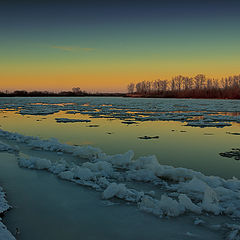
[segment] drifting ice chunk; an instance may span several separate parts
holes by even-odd
[[[0,213],[2,213],[8,210],[9,208],[10,207],[5,199],[5,193],[4,193],[2,188],[0,186]]]
[[[161,199],[159,202],[159,206],[162,210],[165,215],[170,216],[177,216],[183,213],[184,211],[184,210],[180,204],[175,200],[167,196],[163,195],[162,194]]]
[[[83,167],[75,166],[73,170],[72,170],[74,174],[74,178],[78,178],[82,180],[90,180],[94,179],[95,176],[91,170],[87,168]]]
[[[118,184],[114,182],[115,183],[112,183],[107,187],[103,193],[103,195],[102,195],[104,199],[108,199],[112,198],[116,195],[121,191],[126,191],[126,189],[125,185],[121,184]]]
[[[96,159],[101,152],[102,151],[98,148],[95,148],[91,146],[87,146],[81,147],[82,146],[78,146],[74,149],[73,156],[78,156],[78,157],[92,160]]]
[[[180,194],[178,198],[179,199],[179,203],[185,207],[186,209],[191,211],[192,212],[199,214],[201,213],[201,208],[192,202],[190,198],[184,194]]]
[[[15,149],[9,145],[4,143],[0,141],[0,151],[15,151],[18,149]]]
[[[65,172],[61,172],[59,175],[60,178],[68,180],[72,180],[74,176],[74,173],[71,171],[63,171]]]
[[[157,180],[157,178],[154,173],[154,172],[148,169],[141,169],[139,170],[133,170],[126,172],[128,173],[127,175],[127,179],[132,180],[147,182]]]
[[[111,163],[109,163],[105,161],[98,161],[100,162],[92,163],[88,162],[84,163],[83,164],[82,166],[86,168],[89,168],[91,171],[99,173],[104,176],[112,175],[113,173],[113,169]]]
[[[116,166],[117,167],[127,167],[131,162],[134,156],[134,152],[131,150],[129,150],[129,151],[123,154],[109,155],[107,155],[103,153],[99,155],[98,161],[106,161],[112,163],[112,165]]]
[[[126,184],[118,184],[114,182],[115,183],[111,183],[104,191],[102,195],[103,198],[105,199],[109,199],[115,197],[115,196],[121,199],[125,199],[127,201],[133,202],[137,202],[141,199],[144,194],[143,192],[139,192],[133,189],[126,189],[128,188],[124,185]]]
[[[205,189],[204,196],[202,204],[202,208],[207,211],[209,212],[213,212],[216,216],[217,215],[219,214],[221,210],[219,206],[218,201],[217,195],[215,191],[209,187]]]
[[[106,189],[109,185],[111,183],[104,177],[102,177],[98,179],[98,182],[99,186]]]
[[[162,195],[160,200],[153,199],[152,197],[148,196],[145,195],[141,200],[141,201],[139,204],[139,208],[144,211],[152,213],[155,215],[162,217],[163,216],[178,216],[183,213],[184,213],[185,209],[185,207],[177,202],[177,201],[167,196],[163,195]]]
[[[135,161],[133,161],[130,167],[132,169],[137,169],[135,170],[144,169],[148,169],[153,171],[160,166],[160,165],[155,155],[151,155],[153,156],[147,156],[141,157]]]
[[[19,166],[22,167],[34,169],[49,169],[51,166],[51,161],[50,161],[47,159],[39,158],[35,157],[31,157],[27,159],[28,158],[20,157],[19,160]]]
[[[194,178],[190,181],[186,183],[182,183],[180,188],[179,190],[183,192],[199,192],[204,193],[207,187],[209,187],[206,183],[199,179],[195,177],[192,177]]]
[[[111,161],[113,165],[120,166],[124,166],[130,163],[132,159],[134,156],[134,152],[131,150],[129,150],[129,151],[123,154],[117,154],[113,156],[112,155]]]
[[[206,127],[213,127],[222,128],[226,126],[231,126],[232,124],[225,122],[211,122],[200,120],[198,121],[189,121],[186,126],[199,127],[203,128]]]
[[[16,240],[13,236],[7,229],[5,225],[3,225],[0,221],[0,239],[5,240]]]
[[[55,118],[56,122],[59,123],[68,123],[71,122],[69,123],[82,122],[91,122],[91,120],[77,119],[62,118]]]
[[[66,170],[66,163],[67,162],[63,161],[61,162],[60,162],[53,164],[52,165],[49,169],[49,171],[55,174],[58,174]]]

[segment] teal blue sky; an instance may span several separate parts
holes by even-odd
[[[0,27],[1,31],[0,44],[0,77],[2,88],[13,89],[22,86],[29,89],[38,88],[56,89],[69,88],[76,84],[90,90],[98,90],[105,89],[115,91],[122,91],[128,81],[151,80],[158,78],[169,78],[177,74],[186,74],[190,75],[201,73],[213,76],[220,76],[238,73],[240,47],[239,46],[240,32],[239,28],[240,18],[240,3],[236,1],[174,1],[87,1],[79,3],[78,1],[59,1],[58,3],[41,1],[27,2],[9,1],[0,5]]]

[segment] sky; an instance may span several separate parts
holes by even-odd
[[[240,1],[230,0],[226,1],[184,0],[113,1],[90,0],[80,1],[37,1],[16,1],[6,0],[0,2],[0,90],[52,90],[50,91],[70,90],[74,87],[79,87],[83,90],[95,92],[124,92],[128,83],[137,82],[144,80],[167,79],[179,74],[193,76],[201,72],[211,77],[218,77],[239,74],[240,58],[240,27]]]

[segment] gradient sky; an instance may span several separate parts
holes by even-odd
[[[14,1],[8,0],[0,2],[0,90],[24,89],[29,90],[69,90],[73,87],[79,86],[82,90],[111,92],[118,91],[125,91],[127,83],[160,78],[169,78],[177,74],[193,75],[201,72],[212,77],[218,77],[240,73],[240,1],[211,1],[199,0],[183,1],[179,0],[137,1],[102,1],[98,0],[88,1]]]

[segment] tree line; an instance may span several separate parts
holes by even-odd
[[[98,93],[100,92],[94,93],[90,93],[82,90],[78,87],[74,87],[76,88],[72,88],[72,91],[62,91],[58,92],[44,91],[36,91],[16,90],[11,92],[9,91],[0,91],[0,97],[75,97],[94,96],[99,96],[106,97],[117,96],[121,97],[122,96],[126,96],[126,94],[122,93]]]
[[[127,89],[129,96],[148,97],[164,97],[187,98],[221,98],[240,99],[240,75],[229,76],[219,79],[206,77],[204,74],[199,74],[193,77],[179,75],[174,77],[170,80],[163,80],[159,79],[152,81],[141,81],[135,84],[133,83],[128,84]]]
[[[78,87],[74,88],[72,88],[72,91],[62,91],[55,93],[57,92],[45,91],[32,91],[20,90],[16,90],[11,92],[7,91],[0,91],[0,96],[7,96],[16,97],[20,96],[25,97],[39,97],[44,96],[42,97],[51,96],[84,96],[88,95],[88,93],[84,91],[83,91]]]

